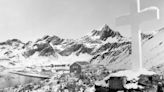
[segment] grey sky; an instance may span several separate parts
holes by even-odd
[[[130,28],[128,27],[115,27],[115,18],[122,15],[126,14],[130,11],[128,5],[130,0],[0,0],[0,41],[4,41],[8,39],[15,38],[17,38],[24,41],[33,40],[40,38],[45,35],[57,35],[64,38],[80,38],[94,29],[100,29],[104,24],[108,24],[111,28],[117,31],[119,31],[126,36],[130,36]],[[161,16],[164,16],[164,0],[141,0],[141,8],[143,8],[151,6],[158,6],[160,9],[160,14],[161,18],[158,22],[157,20],[146,22],[142,25],[143,30],[150,30],[150,31],[159,29],[160,28],[164,27],[164,18]],[[149,3],[153,1],[153,4]]]

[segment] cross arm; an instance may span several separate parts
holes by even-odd
[[[151,8],[147,8],[143,10],[140,12],[139,13],[140,20],[141,22],[144,21],[148,21],[154,19],[159,19],[159,12],[158,8],[152,7]]]

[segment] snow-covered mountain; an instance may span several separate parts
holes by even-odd
[[[64,39],[59,37],[55,35],[51,36],[47,35],[43,37],[38,39],[34,42],[30,41],[26,43],[19,41],[21,40],[15,39],[9,40],[5,42],[0,43],[0,65],[4,65],[10,67],[16,66],[19,67],[35,65],[61,64],[70,64],[76,61],[88,61],[92,63],[93,64],[102,64],[107,65],[109,69],[113,69],[130,68],[131,64],[130,60],[131,48],[131,43],[130,38],[123,37],[120,33],[111,29],[108,25],[104,25],[104,27],[100,30],[94,30],[90,33],[84,36],[79,39],[73,40],[75,39]],[[159,31],[155,33],[157,34],[141,34],[143,41],[144,64],[147,68],[153,66],[147,62],[155,63],[153,65],[157,64],[156,60],[160,61],[157,63],[163,63],[161,58],[162,58],[163,53],[162,52],[162,47],[163,39],[161,35],[163,35],[164,30],[162,29]]]
[[[55,35],[51,36],[47,35],[43,37],[38,39],[34,42],[30,41],[26,43],[19,41],[21,40],[16,39],[12,39],[5,42],[0,43],[0,57],[1,61],[8,61],[12,64],[17,64],[14,62],[22,63],[20,62],[24,62],[24,65],[29,63],[30,64],[35,64],[39,62],[42,62],[42,64],[50,64],[47,62],[54,63],[70,63],[81,60],[86,61],[90,61],[92,58],[94,56],[108,50],[110,48],[112,48],[112,44],[118,43],[121,44],[125,42],[126,38],[122,36],[119,32],[113,31],[108,25],[104,25],[104,27],[100,30],[94,30],[90,33],[85,36],[84,36],[79,39],[73,40],[75,39],[64,39],[59,37]]]

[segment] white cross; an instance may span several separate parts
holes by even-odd
[[[131,5],[130,10],[130,14],[128,15],[122,16],[117,18],[116,21],[116,25],[119,26],[127,25],[131,25],[131,29],[132,41],[132,60],[131,58],[132,66],[132,70],[139,70],[143,68],[142,65],[142,58],[141,37],[141,31],[139,27],[142,22],[145,21],[146,21],[157,18],[158,20],[159,18],[159,9],[156,7],[152,7],[146,8],[142,10],[140,8],[140,0],[135,0],[135,2],[132,2]]]

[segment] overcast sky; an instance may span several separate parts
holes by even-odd
[[[128,27],[116,27],[115,24],[115,18],[122,15],[127,14],[129,11],[129,5],[131,0],[0,0],[0,41],[4,41],[8,39],[17,38],[23,41],[36,40],[34,39],[40,38],[45,35],[57,35],[63,38],[79,38],[90,32],[94,29],[100,29],[104,24],[108,24],[111,28],[117,31],[120,31],[123,35],[128,36],[130,36],[130,28]],[[164,27],[164,18],[161,16],[164,16],[164,0],[141,0],[141,8],[145,8],[151,6],[156,6],[160,8],[160,13],[161,19],[157,21],[157,20],[146,22],[141,26],[144,31],[151,31],[159,29],[163,27]]]

